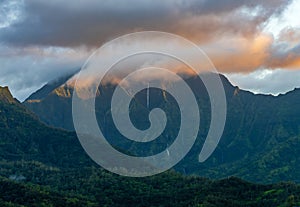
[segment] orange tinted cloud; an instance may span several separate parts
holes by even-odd
[[[215,43],[206,50],[209,56],[212,60],[216,67],[220,72],[248,72],[263,68],[268,69],[284,68],[289,69],[300,69],[300,42],[298,42],[299,45],[292,44],[291,39],[287,39],[280,41],[274,39],[272,35],[266,34],[261,33],[253,38],[227,38],[223,39],[216,43]]]
[[[217,47],[218,43],[213,51],[208,51],[210,57],[218,70],[222,72],[241,72],[239,71],[248,72],[254,70],[261,67],[268,58],[270,54],[269,53],[269,49],[273,41],[272,36],[262,34],[252,39],[240,38],[226,40],[222,40],[226,42],[220,42],[220,47]]]

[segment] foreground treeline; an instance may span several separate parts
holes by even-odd
[[[203,206],[207,207],[214,206],[300,206],[300,186],[292,183],[282,183],[270,185],[260,185],[247,182],[234,177],[230,177],[222,180],[212,180],[195,176],[184,176],[174,172],[167,172],[156,176],[143,178],[128,178],[115,175],[107,172],[96,167],[87,167],[79,169],[61,169],[50,167],[38,162],[5,162],[1,162],[2,170],[1,168],[0,187],[0,206],[115,206],[130,207],[134,206],[139,207],[175,206],[198,207]]]

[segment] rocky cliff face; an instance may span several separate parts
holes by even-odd
[[[3,87],[0,86],[0,100],[7,103],[16,103],[17,101],[18,100],[14,99],[12,95],[7,86]]]

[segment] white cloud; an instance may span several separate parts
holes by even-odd
[[[81,50],[74,50],[66,48],[57,48],[51,47],[43,49],[34,47],[21,49],[11,48],[5,47],[0,45],[0,86],[9,86],[9,87],[14,97],[15,97],[22,101],[32,93],[46,83],[63,75],[69,72],[77,70],[88,56],[89,52],[83,49]]]
[[[300,1],[298,0],[294,0],[285,10],[282,15],[273,17],[270,20],[264,29],[265,32],[269,32],[273,34],[275,38],[278,38],[282,30],[288,27],[295,28],[299,28],[300,26],[299,16],[300,6]]]
[[[22,9],[24,5],[24,1],[22,0],[4,0],[0,2],[0,29],[3,28],[9,27],[12,24],[20,20],[22,15]]]
[[[266,70],[260,70],[245,74],[246,73],[233,73],[225,74],[233,85],[238,86],[242,89],[251,91],[255,93],[270,94],[276,95],[287,92],[300,87],[300,70],[290,70],[282,69],[270,70],[264,69]]]

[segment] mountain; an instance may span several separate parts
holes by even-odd
[[[12,97],[7,87],[3,88],[0,88],[0,130],[1,134],[0,149],[0,159],[11,160],[11,161],[18,160],[34,160],[39,161],[53,165],[61,166],[64,165],[71,165],[78,162],[88,162],[89,160],[87,156],[85,157],[81,155],[85,153],[84,152],[77,139],[75,133],[64,131],[66,130],[60,130],[47,126],[39,121],[37,117],[20,103],[14,99]],[[64,161],[68,159],[68,163]]]
[[[5,87],[1,87],[0,85],[0,100],[2,100],[2,102],[11,103],[16,103],[17,101],[18,100],[14,99],[7,86]]]
[[[58,107],[57,103],[63,103],[64,106],[71,105],[71,99],[69,99],[71,93],[68,89],[63,86],[68,80],[78,72],[78,70],[73,73],[68,74],[63,76],[48,83],[28,97],[23,104],[30,109],[34,108],[34,112],[39,115],[40,120],[49,125],[54,126],[61,128],[70,130],[74,128],[70,114],[72,113],[72,107],[64,107],[62,108]],[[46,106],[47,108],[47,113],[44,112]],[[59,123],[64,123],[62,125]]]
[[[293,183],[283,183],[268,185],[253,184],[234,177],[230,177],[220,180],[212,180],[195,176],[186,176],[170,171],[155,176],[142,178],[133,178],[118,176],[105,171],[91,161],[85,154],[78,142],[75,133],[49,127],[40,122],[34,115],[11,96],[7,88],[0,88],[0,165],[0,206],[7,206],[138,206],[176,206],[206,206],[291,206],[300,204],[300,186]]]
[[[69,130],[73,130],[74,128],[72,118],[72,116],[70,116],[72,113],[71,101],[72,101],[68,95],[68,89],[65,89],[62,87],[55,89],[45,97],[41,99],[29,100],[23,103],[27,108],[31,110],[36,114],[37,114],[40,120],[49,125],[52,126]],[[66,93],[60,93],[61,91]]]
[[[63,95],[64,94],[59,94],[61,90],[60,91],[60,87],[65,84],[68,80],[76,74],[80,70],[75,70],[75,72],[69,73],[51,81],[35,92],[28,97],[23,103],[27,103],[27,106],[32,106],[36,107],[35,110],[36,114],[40,114],[39,118],[45,123],[49,125],[56,126],[62,121],[67,124],[64,125],[60,128],[68,129],[72,129],[73,125],[69,115],[71,112],[71,108],[59,107],[58,108],[58,104],[65,101]],[[44,108],[39,107],[40,102],[48,103],[47,108],[48,106],[48,113],[44,113]],[[58,97],[61,99],[56,103],[55,102]],[[52,98],[53,95],[56,98]],[[54,115],[54,117],[48,117]],[[47,120],[51,120],[50,122]]]
[[[300,90],[296,89],[286,94],[277,96],[267,95],[256,95],[233,86],[226,77],[221,75],[227,99],[227,119],[225,129],[219,145],[211,157],[204,163],[198,163],[198,156],[208,131],[210,120],[210,102],[204,84],[195,77],[187,77],[186,81],[192,89],[200,106],[201,118],[201,127],[195,144],[187,156],[174,169],[185,174],[196,174],[213,178],[220,178],[234,175],[254,182],[271,183],[284,180],[292,180],[300,183],[300,176],[298,172],[300,160],[299,156],[300,150],[299,144],[300,134]],[[110,107],[111,97],[116,85],[112,84],[107,84],[99,87],[99,93],[96,99],[96,113],[100,127],[111,143],[122,148],[126,151],[138,155],[145,153],[154,154],[164,149],[167,145],[172,143],[172,135],[176,135],[180,119],[176,102],[170,95],[158,90],[151,90],[151,108],[159,107],[163,109],[172,121],[172,125],[168,125],[165,131],[168,135],[162,137],[159,141],[148,144],[142,144],[129,142],[117,131],[111,118]],[[54,90],[47,96],[38,102],[28,102],[22,103],[35,113],[43,122],[56,127],[73,130],[71,105],[73,88],[66,83]],[[146,92],[142,91],[135,96],[131,105],[131,119],[138,129],[147,129],[149,125],[148,115],[149,110],[146,106]],[[169,87],[176,87],[175,83]]]
[[[46,97],[54,90],[62,85],[68,80],[76,74],[79,70],[74,71],[76,72],[69,73],[58,78],[53,80],[46,84],[41,88],[29,96],[25,101],[29,102],[33,102],[38,101]]]

